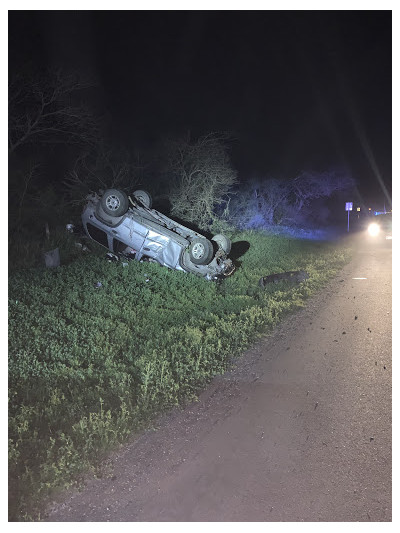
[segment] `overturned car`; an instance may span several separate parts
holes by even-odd
[[[231,242],[227,237],[221,234],[216,235],[210,240],[198,233],[174,221],[151,207],[153,201],[147,191],[137,190],[130,196],[118,189],[109,189],[100,194],[96,193],[88,196],[82,215],[82,221],[85,232],[92,239],[118,255],[139,260],[147,259],[158,263],[169,268],[193,273],[209,280],[215,280],[232,274],[235,269],[233,262],[228,258],[231,248]]]

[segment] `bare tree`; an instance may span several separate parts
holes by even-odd
[[[302,172],[295,178],[290,181],[290,191],[291,189],[290,201],[285,212],[285,223],[288,225],[301,225],[320,222],[327,219],[329,215],[329,209],[320,202],[331,197],[339,193],[349,191],[355,187],[355,181],[347,171],[341,170],[329,170],[322,172]]]
[[[145,163],[141,161],[137,154],[134,160],[131,154],[126,151],[116,151],[99,147],[98,149],[85,153],[81,154],[76,161],[74,167],[65,179],[63,183],[67,191],[70,203],[76,205],[82,203],[88,194],[109,188],[118,188],[124,190],[128,193],[132,193],[135,187],[138,183],[143,181],[143,175],[146,167]]]
[[[229,194],[233,185],[237,182],[237,173],[232,167],[228,151],[227,143],[230,137],[227,133],[210,133],[193,142],[188,139],[174,142],[170,144],[169,155],[169,169],[173,179],[170,193],[171,209],[172,214],[190,222],[196,223],[201,229],[208,229],[216,218],[215,211],[216,206],[222,207],[226,206],[229,200]]]
[[[68,75],[60,71],[33,76],[19,74],[10,78],[8,107],[9,115],[9,132],[8,136],[9,152],[13,152],[19,147],[28,143],[53,144],[57,143],[76,144],[94,144],[98,138],[99,126],[97,121],[86,106],[78,101],[82,91],[93,86],[90,82],[82,81],[76,74]]]
[[[288,183],[282,180],[272,178],[264,182],[260,182],[256,190],[256,194],[258,207],[258,211],[262,214],[263,220],[269,225],[277,224],[281,223],[288,204],[290,193],[290,188]]]
[[[39,175],[40,169],[40,164],[29,161],[27,164],[15,171],[14,180],[10,182],[9,193],[9,213],[13,215],[9,217],[9,224],[14,230],[19,231],[26,214],[26,205],[32,185]]]
[[[253,179],[242,185],[230,205],[229,220],[236,226],[242,228],[254,228],[262,226],[278,224],[281,221],[282,215],[287,205],[290,192],[287,181],[271,178],[266,180],[259,180]]]
[[[311,206],[313,201],[324,198],[329,198],[335,193],[351,189],[354,185],[354,181],[346,172],[333,171],[319,172],[303,172],[293,179],[285,180],[271,178],[264,180],[253,180],[244,185],[233,200],[230,207],[230,219],[232,223],[241,228],[258,228],[276,225],[297,225],[305,223],[311,219],[312,211]]]

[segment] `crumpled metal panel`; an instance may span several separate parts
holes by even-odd
[[[178,264],[182,248],[181,245],[173,241],[169,237],[160,234],[151,230],[149,230],[142,249],[142,253],[146,255],[146,252],[152,257],[162,264],[171,268],[175,268]]]

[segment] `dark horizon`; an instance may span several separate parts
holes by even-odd
[[[322,171],[334,167],[347,167],[357,181],[360,195],[367,202],[379,196],[384,197],[378,175],[391,195],[392,171],[392,54],[391,11],[153,11],[77,11],[9,11],[9,72],[28,62],[37,67],[66,68],[93,77],[98,86],[97,97],[108,118],[113,140],[130,148],[149,149],[166,136],[186,134],[189,130],[193,138],[211,131],[231,131],[235,139],[232,146],[232,159],[242,181],[254,176],[290,178],[304,170]]]

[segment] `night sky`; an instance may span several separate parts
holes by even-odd
[[[129,147],[146,148],[168,136],[190,133],[192,137],[213,131],[230,130],[235,138],[232,148],[233,161],[242,180],[252,177],[293,177],[302,170],[325,170],[334,166],[347,166],[358,182],[360,192],[366,200],[384,195],[376,175],[380,174],[391,195],[392,163],[392,20],[391,11],[134,11],[85,12],[9,11],[9,69],[29,62],[39,66],[62,67],[91,75],[99,86],[97,95],[109,119],[114,140]]]

